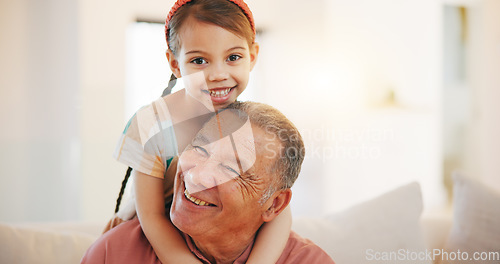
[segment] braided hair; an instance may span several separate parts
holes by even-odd
[[[116,214],[119,210],[120,206],[126,186],[130,177],[130,176],[133,169],[134,168],[128,167],[121,185],[120,191],[118,197],[116,201],[115,210]],[[169,81],[168,85],[164,90],[162,94],[162,97],[167,95],[170,94],[177,81],[177,79],[174,74],[172,74]]]

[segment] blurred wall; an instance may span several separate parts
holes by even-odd
[[[74,1],[51,0],[47,1],[2,1],[0,5],[0,28],[1,32],[0,63],[1,74],[0,83],[0,118],[2,125],[0,136],[0,178],[0,201],[1,221],[75,219],[81,217],[80,202],[82,175],[80,171],[80,141],[79,94],[81,87],[79,72],[81,68],[79,58],[78,3]]]
[[[488,185],[500,190],[500,106],[498,102],[500,95],[500,1],[494,0],[485,0],[481,1],[474,1],[469,5],[470,15],[469,29],[470,35],[470,50],[467,58],[469,62],[467,66],[472,105],[471,110],[470,123],[467,129],[467,148],[465,152],[466,165],[464,169],[466,173],[473,177],[480,179]]]
[[[130,3],[123,1],[78,1],[54,0],[44,1],[32,0],[10,1],[1,1],[1,67],[2,71],[1,86],[1,120],[3,127],[0,139],[1,150],[0,221],[22,221],[87,220],[102,221],[113,214],[114,204],[125,169],[114,161],[111,156],[117,139],[123,128],[124,44],[124,29],[134,18],[129,15]]]
[[[257,70],[261,70],[259,88],[260,100],[275,106],[289,116],[302,132],[306,140],[306,159],[300,176],[295,187],[292,208],[295,215],[316,215],[340,210],[412,181],[419,181],[423,189],[426,207],[436,207],[444,204],[443,187],[441,181],[440,93],[441,51],[440,33],[441,4],[433,0],[418,1],[376,0],[331,0],[303,2],[284,7],[276,23],[265,24],[261,45],[261,54]]]
[[[108,0],[104,1],[94,0],[77,1],[79,5],[79,26],[78,24],[80,70],[81,88],[79,95],[81,108],[79,119],[80,124],[82,189],[80,197],[80,211],[84,220],[104,221],[113,215],[116,197],[120,189],[120,184],[125,174],[126,168],[117,162],[112,157],[118,138],[124,127],[123,113],[124,109],[125,65],[125,30],[128,24],[134,21],[135,17],[131,13],[131,1]]]

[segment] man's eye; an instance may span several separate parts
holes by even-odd
[[[204,155],[208,155],[208,153],[203,147],[197,146],[193,146],[194,149],[199,153]]]
[[[223,165],[225,169],[226,168],[229,172],[236,174],[234,175],[239,176],[241,175],[235,170],[231,167],[229,166]]]
[[[234,55],[230,55],[227,60],[230,61],[235,61],[243,57],[239,56],[241,55],[232,54]]]
[[[207,62],[205,59],[201,58],[196,58],[192,60],[191,59],[191,63],[193,63],[199,65],[206,64]]]

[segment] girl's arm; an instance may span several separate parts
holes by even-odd
[[[258,234],[251,253],[247,262],[249,264],[273,264],[277,262],[281,255],[285,247],[288,240],[291,228],[292,219],[290,207],[288,205],[276,218],[269,222],[264,224]]]
[[[164,188],[163,179],[158,178],[141,173],[134,170],[135,185],[137,214],[143,231],[160,261],[165,264],[172,263],[178,264],[179,263],[201,263],[189,250],[184,240],[178,231],[169,220],[165,213]]]

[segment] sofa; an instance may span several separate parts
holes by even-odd
[[[500,193],[470,179],[457,175],[454,179],[454,209],[433,213],[422,214],[423,210],[420,186],[416,181],[340,212],[325,215],[321,217],[294,217],[292,229],[302,236],[310,239],[323,248],[338,264],[387,263],[500,263],[500,258],[495,260],[495,252],[500,254]],[[41,263],[59,264],[78,263],[86,250],[101,233],[105,223],[32,223],[14,224],[0,223],[0,263]],[[472,258],[474,252],[488,253],[488,259],[482,259],[477,261],[456,259],[464,256],[464,251]]]

